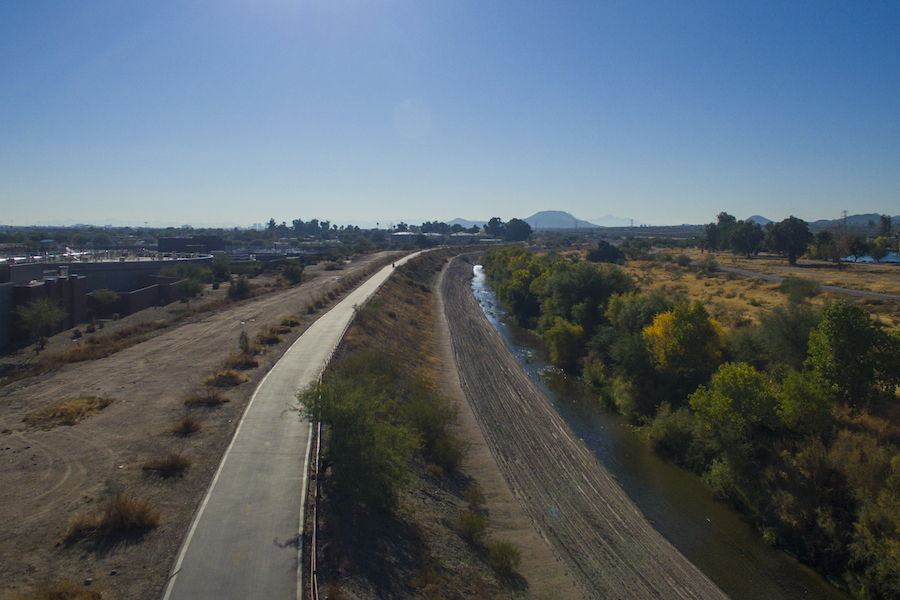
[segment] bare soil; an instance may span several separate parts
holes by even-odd
[[[544,395],[519,366],[502,339],[485,318],[468,286],[472,265],[456,259],[447,270],[441,288],[461,386],[493,456],[519,505],[523,508],[538,535],[545,540],[585,598],[649,598],[720,599],[727,596],[659,534],[650,525],[601,464],[567,426]]]
[[[319,298],[328,305],[327,294],[345,279],[368,272],[386,256],[374,255],[357,260],[337,272],[308,267],[301,285],[180,320],[173,319],[176,306],[156,307],[107,325],[99,334],[146,320],[164,320],[170,324],[148,340],[102,359],[70,364],[55,372],[19,380],[0,389],[0,595],[25,592],[53,580],[70,579],[104,592],[104,598],[155,598],[161,593],[176,552],[257,382],[317,315],[307,315],[306,306]],[[261,330],[294,313],[302,322],[259,357],[259,368],[244,372],[250,381],[223,391],[229,401],[215,406],[186,407],[183,400],[200,391],[200,383],[238,351],[238,336],[243,329],[251,339]],[[79,542],[63,540],[71,518],[95,512],[111,490],[146,499],[163,515],[159,526],[141,534],[92,536]],[[44,429],[27,425],[24,417],[61,400],[86,396],[109,399],[109,406],[73,424]],[[164,458],[174,452],[188,457],[192,464],[181,476],[166,478],[140,468],[147,461]],[[183,435],[171,431],[188,414],[202,425],[199,432]],[[78,342],[67,332],[51,339],[47,352],[62,351]],[[8,363],[27,361],[30,348],[4,360]]]
[[[474,412],[462,388],[452,342],[449,322],[445,309],[443,280],[447,271],[446,267],[436,282],[437,333],[436,338],[439,357],[439,377],[443,393],[459,407],[458,435],[470,446],[462,468],[484,494],[486,511],[490,519],[492,536],[511,542],[520,549],[522,562],[518,570],[525,578],[521,598],[568,600],[583,597],[574,579],[566,573],[566,568],[552,552],[545,539],[540,536],[507,484],[480,428]],[[467,280],[457,278],[456,285],[467,285]]]

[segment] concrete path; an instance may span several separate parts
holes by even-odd
[[[302,578],[299,571],[303,520],[302,515],[306,489],[312,425],[298,414],[295,393],[317,379],[353,316],[354,307],[365,302],[391,274],[393,267],[389,265],[374,275],[314,323],[290,348],[260,383],[248,405],[226,453],[184,540],[163,595],[164,600],[215,598],[219,600],[257,598],[274,600],[302,598]],[[395,262],[397,266],[410,259],[412,255]]]

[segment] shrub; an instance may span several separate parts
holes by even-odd
[[[202,406],[213,407],[229,401],[230,400],[219,391],[211,387],[207,387],[205,392],[188,397],[184,402],[184,404],[189,406],[193,405]]]
[[[301,322],[300,319],[293,315],[288,317],[285,317],[281,320],[280,325],[288,327],[294,327],[299,326]]]
[[[172,433],[179,435],[186,435],[197,432],[201,430],[201,423],[190,416],[186,416],[172,429]]]
[[[268,328],[258,333],[256,339],[259,344],[268,345],[274,345],[283,341],[274,328]]]
[[[282,269],[281,275],[292,285],[295,285],[301,282],[303,274],[303,266],[294,261],[289,261]]]
[[[800,303],[818,294],[821,290],[819,284],[813,280],[797,277],[786,277],[780,284],[778,289],[788,297],[791,303]]]
[[[459,514],[457,518],[456,525],[457,530],[462,537],[471,543],[480,543],[483,539],[489,524],[488,520],[478,513],[472,510],[468,510]]]
[[[245,353],[239,354],[232,354],[226,362],[225,365],[226,369],[248,370],[250,369],[257,368],[259,365],[258,361],[253,358],[249,355]]]
[[[100,514],[90,515],[80,515],[73,518],[65,535],[66,539],[71,541],[97,533],[117,533],[134,531],[138,532],[152,529],[159,523],[160,513],[152,504],[149,499],[133,497],[120,492],[109,491]]]
[[[497,540],[490,543],[488,547],[488,563],[500,576],[505,577],[511,575],[521,562],[521,553],[517,546],[507,541]]]
[[[466,489],[464,493],[464,498],[469,505],[474,510],[479,510],[486,502],[485,496],[481,489],[476,484]]]
[[[653,449],[660,454],[682,460],[696,434],[695,422],[688,410],[684,408],[673,411],[668,403],[663,402],[655,416],[643,429],[643,433]]]
[[[247,334],[246,331],[242,330],[239,336],[238,344],[240,349],[243,354],[250,356],[254,356],[254,347],[251,343]]]
[[[216,373],[210,376],[204,381],[204,385],[208,387],[233,387],[245,382],[248,381],[248,378],[231,369],[227,369],[227,370]]]
[[[350,505],[351,510],[361,506],[380,511],[390,511],[397,505],[399,494],[409,479],[408,461],[418,446],[417,437],[410,427],[400,422],[397,418],[399,412],[394,403],[379,389],[376,381],[356,383],[345,379],[337,379],[311,387],[299,396],[305,416],[328,426],[329,432],[326,449],[327,459],[331,462],[326,479],[337,497]]]
[[[83,396],[59,401],[26,414],[23,420],[28,426],[47,430],[60,425],[71,426],[84,419],[102,410],[112,403],[112,399],[89,396]]]
[[[193,463],[190,459],[178,453],[170,453],[165,458],[157,459],[153,459],[144,463],[141,467],[144,471],[152,471],[157,473],[164,477],[171,477],[182,473]]]
[[[227,294],[230,299],[235,301],[245,299],[249,297],[252,290],[249,281],[245,275],[241,275],[236,279],[232,279],[229,284],[229,288]]]
[[[83,334],[79,328],[77,328],[73,330],[72,335],[72,339],[77,339],[81,338]]]

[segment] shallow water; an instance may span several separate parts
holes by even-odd
[[[758,533],[744,521],[739,513],[715,499],[700,478],[653,454],[622,417],[604,408],[583,394],[577,381],[553,370],[530,334],[505,321],[504,313],[480,266],[475,267],[472,289],[488,319],[506,340],[507,345],[531,377],[549,397],[560,414],[606,467],[655,528],[734,600],[787,600],[798,599],[849,600],[848,596],[836,589],[818,575],[784,553],[765,544]]]

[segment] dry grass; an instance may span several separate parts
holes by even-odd
[[[190,416],[186,416],[172,429],[172,433],[178,435],[188,435],[197,432],[201,430],[201,423]]]
[[[300,317],[296,315],[290,315],[292,316],[284,317],[281,321],[279,325],[289,327],[295,327],[300,325],[301,323]]]
[[[23,594],[14,594],[8,597],[8,600],[100,600],[102,597],[101,591],[94,589],[88,589],[83,585],[67,579],[46,584],[41,586],[31,593]]]
[[[108,495],[100,512],[95,514],[84,514],[73,517],[65,534],[66,540],[72,541],[98,534],[109,534],[129,532],[142,532],[156,527],[160,520],[160,513],[147,498],[133,497],[117,491]]]
[[[208,387],[216,387],[221,388],[234,387],[249,380],[247,377],[231,369],[225,369],[227,370],[215,373],[206,378],[202,384]]]
[[[209,386],[203,391],[193,395],[184,400],[184,404],[188,406],[196,406],[215,407],[230,401],[228,398],[218,390]]]
[[[152,321],[123,328],[113,333],[102,335],[90,336],[85,343],[79,345],[65,353],[45,356],[46,361],[65,364],[103,358],[147,340],[153,332],[168,326],[164,321]]]
[[[245,353],[231,355],[225,364],[226,370],[248,370],[259,367],[258,361]]]
[[[102,410],[112,403],[112,399],[89,396],[82,396],[74,398],[58,401],[40,409],[26,414],[23,420],[29,427],[48,430],[60,425],[70,426]]]
[[[231,299],[226,296],[218,298],[192,300],[193,304],[182,307],[180,306],[176,308],[176,321],[182,320],[195,315],[211,312],[215,312],[224,308],[233,303]]]
[[[278,333],[275,328],[270,327],[258,333],[256,337],[257,342],[262,345],[274,345],[283,341],[283,340]],[[290,331],[289,327],[287,331]]]
[[[694,267],[678,267],[673,264],[654,261],[630,261],[623,268],[632,275],[643,291],[661,290],[670,294],[680,292],[690,300],[699,300],[704,303],[712,316],[728,327],[738,327],[756,321],[759,313],[788,303],[790,299],[788,292],[791,284],[806,283],[815,294],[805,300],[813,307],[819,309],[836,298],[832,292],[819,292],[815,285],[830,285],[851,289],[900,294],[900,269],[886,265],[847,265],[840,271],[830,266],[815,266],[812,261],[802,261],[810,264],[792,268],[782,259],[736,259],[724,254],[717,258],[724,265],[792,279],[787,286],[719,271],[710,273]],[[863,298],[857,300],[890,329],[900,328],[900,303],[874,298]],[[697,252],[694,260],[701,260]]]
[[[157,473],[164,477],[170,477],[182,474],[187,469],[191,466],[192,462],[190,458],[178,453],[169,453],[165,458],[153,459],[141,465],[142,470]]]

